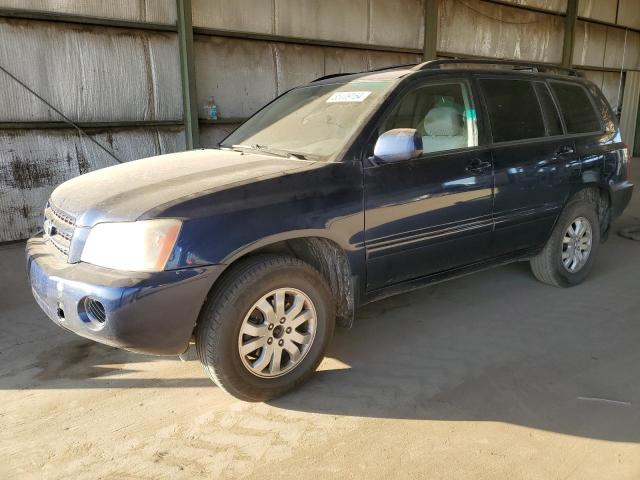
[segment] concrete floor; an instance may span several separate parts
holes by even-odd
[[[316,378],[297,392],[268,404],[246,404],[228,397],[208,381],[198,363],[136,355],[95,344],[61,330],[45,318],[31,298],[23,266],[23,244],[0,248],[0,478],[184,478],[205,475],[209,478],[381,478],[570,479],[640,479],[640,244],[614,235],[601,249],[591,277],[581,286],[565,291],[536,282],[525,264],[510,265],[390,299],[365,308],[352,331],[339,330]],[[640,221],[640,198],[637,194],[625,215],[616,222],[614,229]],[[635,162],[636,184],[640,183],[640,163]]]

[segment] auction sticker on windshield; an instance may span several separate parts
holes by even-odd
[[[369,91],[343,91],[333,93],[326,101],[326,103],[356,102],[362,102],[373,92]]]

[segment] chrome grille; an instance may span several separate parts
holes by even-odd
[[[51,242],[53,246],[65,255],[69,254],[70,245],[75,227],[75,218],[59,209],[49,202],[45,208],[44,217],[44,232],[47,239]]]

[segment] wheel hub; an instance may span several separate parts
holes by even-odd
[[[317,327],[317,314],[311,299],[302,291],[292,288],[281,288],[268,293],[255,302],[246,315],[240,329],[238,341],[238,351],[243,364],[248,371],[259,377],[277,377],[287,373],[300,364],[308,352],[314,340]]]
[[[284,329],[283,327],[279,325],[273,330],[273,337],[277,339],[280,339],[284,333]]]
[[[587,262],[591,253],[593,237],[593,232],[591,224],[587,218],[583,217],[578,217],[569,225],[565,232],[562,245],[562,262],[565,269],[571,273],[575,273],[582,269]]]

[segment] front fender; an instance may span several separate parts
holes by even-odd
[[[353,163],[330,163],[268,179],[263,179],[193,198],[156,212],[154,216],[179,218],[183,219],[183,225],[174,253],[172,263],[177,268],[199,265],[229,264],[248,253],[271,244],[295,238],[315,237],[329,239],[350,255],[358,256],[364,249],[363,189],[360,165]]]

